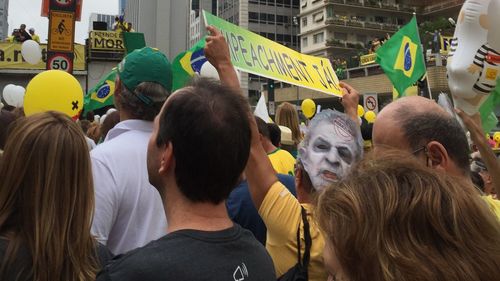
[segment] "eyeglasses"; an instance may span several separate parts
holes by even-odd
[[[427,145],[425,145],[417,149],[412,152],[412,155],[417,156],[417,154],[421,152],[422,151],[423,151],[426,157],[426,166],[429,167],[430,167],[429,162],[428,150]]]

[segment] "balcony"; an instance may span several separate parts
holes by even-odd
[[[376,30],[393,32],[397,31],[401,26],[394,24],[380,23],[364,21],[356,20],[349,19],[341,17],[329,17],[325,19],[325,24],[330,25],[350,27]]]
[[[350,49],[364,49],[364,43],[360,42],[351,42],[338,39],[327,39],[326,42],[326,46],[329,47],[341,48]]]
[[[404,12],[408,13],[412,13],[416,10],[414,7],[398,4],[390,4],[383,1],[365,0],[361,2],[358,0],[323,0],[327,4],[337,4],[350,6],[354,6],[363,7],[382,10],[387,10]]]
[[[424,15],[433,14],[431,13],[437,12],[448,9],[462,6],[465,1],[466,0],[451,0],[449,1],[444,1],[440,3],[432,5],[427,6],[423,8],[422,12]]]

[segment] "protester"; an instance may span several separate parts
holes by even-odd
[[[21,41],[21,36],[19,30],[20,29],[14,29],[11,35],[12,36],[7,37],[6,42],[15,43],[20,43]]]
[[[265,246],[266,242],[267,229],[263,221],[253,203],[246,178],[244,178],[231,193],[226,201],[226,205],[228,213],[232,221],[238,224],[251,232],[260,243]],[[278,180],[289,190],[292,195],[296,197],[295,179],[293,176],[282,174],[277,174]]]
[[[497,280],[500,267],[500,225],[473,188],[466,182],[458,178],[448,176],[435,169],[430,169],[420,164],[417,159],[398,151],[387,155],[378,155],[377,160],[367,159],[353,169],[350,176],[328,188],[319,196],[317,209],[318,221],[327,238],[325,250],[325,263],[328,270],[335,280],[365,281],[446,280],[452,281]]]
[[[302,264],[308,272],[303,269],[298,270],[302,274],[308,276],[308,280],[326,280],[327,275],[323,265],[323,257],[324,239],[313,217],[313,208],[311,204],[318,191],[324,187],[323,183],[330,183],[348,174],[345,169],[337,170],[341,162],[350,162],[341,166],[346,167],[354,164],[362,156],[362,142],[359,127],[354,120],[358,120],[356,111],[359,100],[359,95],[353,88],[342,82],[344,94],[342,101],[347,115],[329,110],[321,112],[311,123],[309,133],[301,145],[295,173],[297,195],[297,199],[278,181],[260,141],[256,125],[253,126],[251,153],[245,172],[253,201],[267,227],[267,236],[266,247],[274,261],[277,277],[290,274],[294,275],[293,271],[297,269],[298,258],[299,254],[306,262]],[[309,253],[304,253],[307,247],[301,246],[311,242]],[[348,147],[344,144],[350,139]],[[224,43],[222,35],[220,40]]]
[[[1,154],[4,148],[7,138],[9,134],[9,130],[12,123],[17,119],[14,113],[8,111],[3,109],[0,109],[0,154]]]
[[[283,174],[294,175],[295,158],[288,152],[277,147],[271,142],[269,129],[265,121],[258,117],[255,117],[260,136],[260,140],[263,147],[267,154],[276,173]]]
[[[20,42],[23,42],[28,40],[32,40],[32,38],[30,34],[26,31],[26,25],[21,23],[19,31],[20,37]]]
[[[35,280],[40,281],[63,280],[95,280],[96,272],[110,259],[110,253],[96,242],[90,233],[94,201],[90,160],[84,136],[77,124],[63,114],[54,112],[47,112],[30,116],[16,122],[6,144],[2,162],[0,166],[0,265],[0,280]]]
[[[297,148],[299,143],[301,142],[303,137],[300,131],[299,124],[299,119],[297,111],[294,105],[290,104],[291,103],[284,102],[277,108],[276,117],[276,124],[278,125],[287,127],[292,130],[292,136],[294,143],[292,147],[292,151],[289,151],[296,159],[298,152]]]
[[[119,112],[121,122],[108,132],[105,141],[95,148],[91,153],[96,194],[96,205],[92,230],[100,242],[106,245],[115,254],[121,254],[141,246],[166,234],[167,226],[160,195],[149,183],[146,163],[148,139],[153,130],[153,120],[168,96],[172,83],[171,66],[165,55],[154,49],[146,47],[128,54],[119,65],[114,96],[114,103]]]
[[[103,142],[107,135],[109,131],[115,127],[120,121],[120,115],[119,111],[113,111],[106,115],[106,117],[102,123],[101,127],[100,128],[101,137],[99,141],[99,143]]]
[[[34,28],[30,28],[29,31],[30,37],[31,35],[32,40],[37,41],[35,42],[40,43],[40,38],[36,33],[35,35],[35,30]]]
[[[280,147],[281,145],[281,130],[279,126],[273,123],[267,123],[268,130],[271,143],[276,147]]]
[[[416,96],[414,97],[403,97],[385,107],[378,115],[373,128],[373,143],[375,150],[382,150],[386,148],[394,148],[410,152],[425,165],[446,173],[460,178],[472,186],[469,174],[468,144],[465,134],[458,121],[432,100]],[[468,125],[472,135],[475,139],[479,138],[484,139],[483,133],[468,116],[461,114],[464,123]],[[490,207],[500,220],[500,202],[494,200],[490,197],[483,197]],[[475,137],[480,132],[481,137]]]
[[[88,129],[86,135],[89,138],[97,144],[101,139],[101,131],[100,133],[101,128],[100,124],[96,122],[93,122]]]
[[[247,101],[232,88],[206,79],[201,79],[171,95],[155,120],[154,131],[149,142],[148,151],[148,162],[149,179],[162,196],[169,225],[167,235],[114,261],[99,275],[97,280],[230,280],[275,280],[274,270],[271,258],[263,246],[258,243],[250,232],[233,223],[228,216],[224,202],[236,185],[247,162],[250,148],[250,133],[249,119],[243,117],[251,114]],[[228,56],[219,57],[219,47],[211,35],[207,39],[205,54],[218,71],[221,77],[229,75],[237,77]]]

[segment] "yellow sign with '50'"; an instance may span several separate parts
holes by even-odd
[[[49,51],[69,52],[73,52],[75,23],[74,18],[74,12],[50,11],[49,19],[50,23],[48,46]]]

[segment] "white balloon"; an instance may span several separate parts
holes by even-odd
[[[211,63],[207,61],[202,66],[200,70],[200,76],[204,77],[213,78],[219,80],[220,80],[219,76],[216,69]],[[239,71],[235,68],[236,73],[239,81],[240,79],[241,81],[241,75]]]
[[[40,47],[40,46],[36,41],[32,40],[26,40],[22,45],[21,52],[24,59],[30,64],[34,65],[40,62],[40,61],[42,57],[42,53]]]
[[[107,116],[107,114],[104,114],[100,119],[100,124],[102,125]]]
[[[454,40],[452,43],[450,56],[447,66],[449,87],[452,94],[455,106],[470,115],[477,113],[480,107],[488,97],[491,91],[495,88],[497,79],[500,77],[500,62],[498,64],[500,49],[500,0],[466,0],[457,19]]]
[[[106,113],[106,115],[108,115],[112,113],[113,112],[118,111],[114,108],[112,108],[108,109],[108,111]]]
[[[15,88],[16,86],[12,84],[9,84],[5,86],[2,93],[3,98],[5,101],[7,105],[14,106],[15,102],[15,98],[14,97],[15,93]]]
[[[13,91],[13,99],[14,103],[13,106],[18,107],[22,107],[24,103],[25,89],[24,87],[20,86],[14,86]]]

